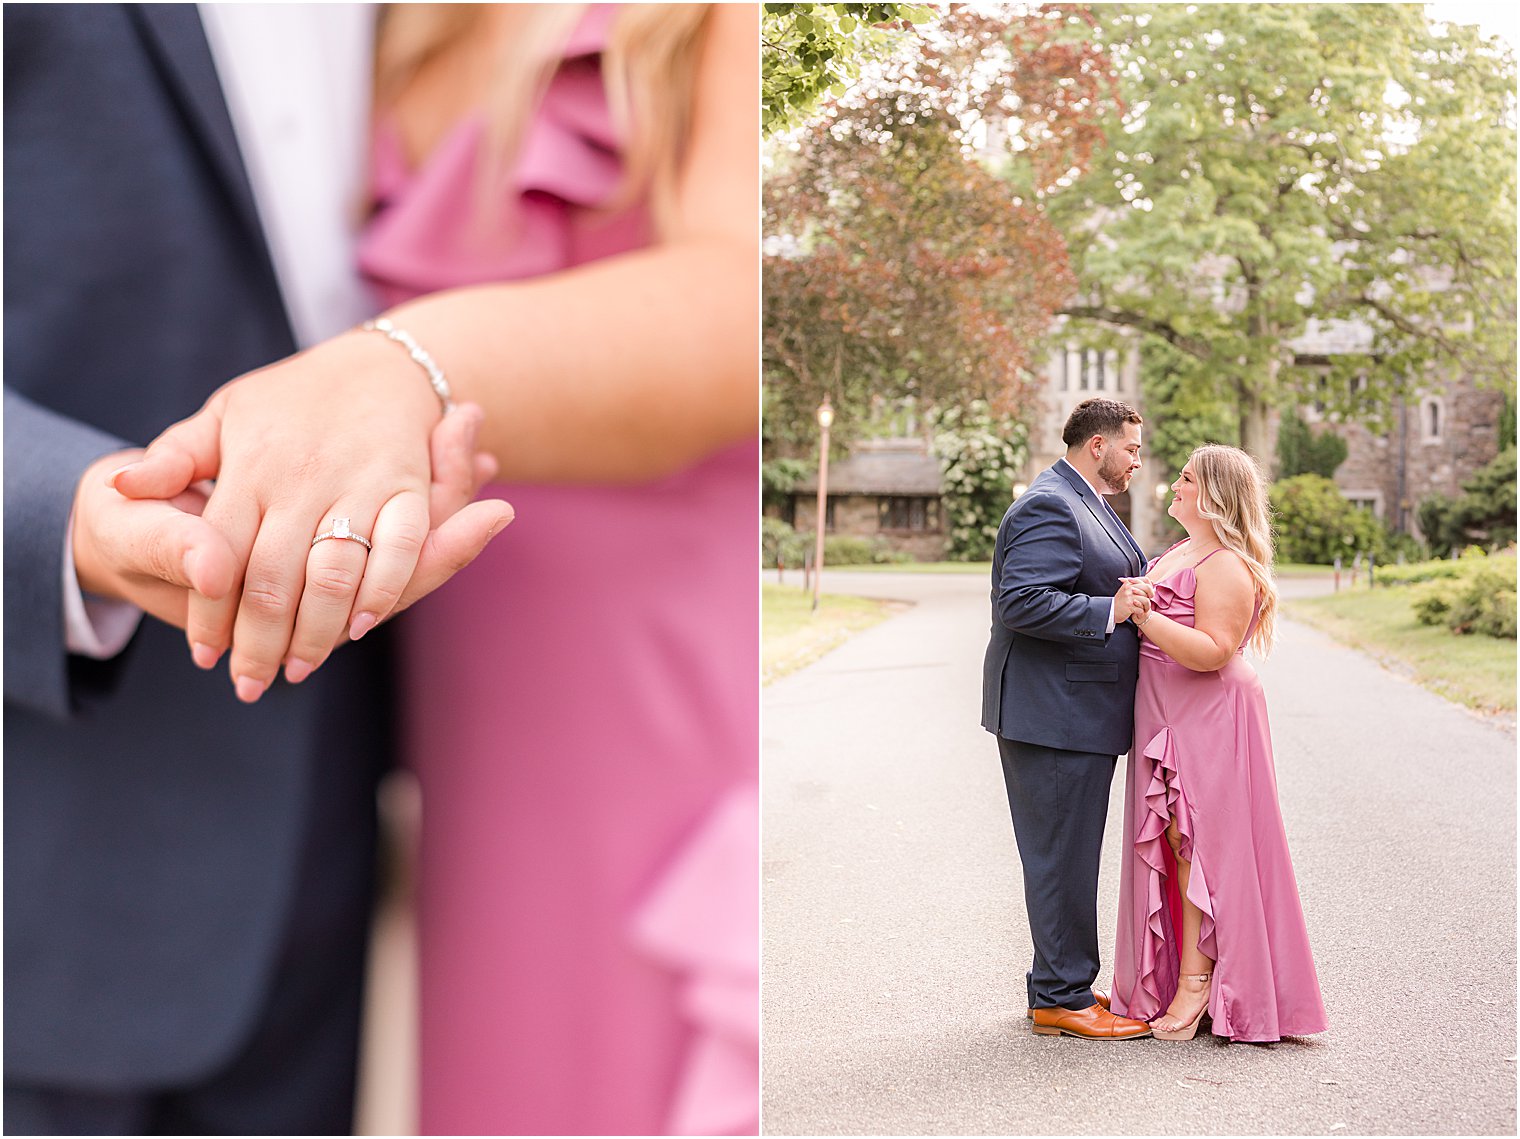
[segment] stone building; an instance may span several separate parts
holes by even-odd
[[[945,553],[947,538],[941,501],[941,467],[922,436],[864,439],[854,445],[849,457],[829,463],[825,533],[882,539],[890,548],[924,561],[941,560]],[[817,476],[815,471],[793,488],[790,521],[802,533],[813,533],[816,526]]]
[[[1377,433],[1360,424],[1336,422],[1312,401],[1301,410],[1314,431],[1334,431],[1348,443],[1348,456],[1333,480],[1348,499],[1373,512],[1396,530],[1419,536],[1417,509],[1422,500],[1436,494],[1459,495],[1462,484],[1499,452],[1497,430],[1505,399],[1499,392],[1481,390],[1467,377],[1455,376],[1436,384],[1425,394],[1395,406],[1393,429]],[[923,561],[943,558],[948,534],[942,506],[939,464],[921,433],[859,441],[848,458],[831,463],[826,532],[881,538],[887,546]],[[1043,367],[1028,439],[1029,453],[1013,492],[1016,498],[1033,478],[1065,453],[1060,432],[1072,409],[1085,398],[1103,396],[1128,402],[1145,416],[1138,345],[1132,341],[1122,348],[1101,350],[1073,345],[1054,353]],[[1143,465],[1126,493],[1108,499],[1146,551],[1159,551],[1178,534],[1164,512],[1176,472]],[[1291,345],[1301,365],[1347,353],[1366,354],[1371,344],[1371,330],[1355,321],[1314,321]],[[816,473],[794,489],[787,517],[803,533],[811,533],[816,522]]]
[[[1417,513],[1420,502],[1435,495],[1456,496],[1462,492],[1462,484],[1499,453],[1498,426],[1505,402],[1500,392],[1479,389],[1467,376],[1448,375],[1417,397],[1394,404],[1392,429],[1375,432],[1360,424],[1330,421],[1322,405],[1310,402],[1302,413],[1315,431],[1331,430],[1347,442],[1348,457],[1336,471],[1334,481],[1348,499],[1367,509],[1397,531],[1420,537]],[[1365,353],[1371,346],[1371,331],[1354,321],[1310,321],[1307,331],[1292,343],[1301,365],[1342,353]]]
[[[1083,400],[1099,396],[1129,403],[1144,417],[1145,411],[1140,384],[1139,351],[1132,344],[1120,349],[1099,350],[1072,345],[1055,352],[1040,373],[1043,381],[1036,415],[1030,421],[1029,454],[1015,490],[1015,498],[1037,474],[1066,454],[1060,433],[1072,411]],[[1158,471],[1145,462],[1142,450],[1142,465],[1135,475],[1128,492],[1108,497],[1108,502],[1147,551],[1158,549],[1164,540],[1164,505],[1172,473]]]

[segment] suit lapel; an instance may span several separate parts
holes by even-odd
[[[1103,528],[1105,532],[1125,556],[1132,569],[1136,569],[1137,561],[1142,566],[1144,561],[1143,554],[1117,515],[1094,491],[1079,473],[1062,459],[1053,468],[1077,493],[1084,504]]]
[[[195,4],[164,4],[127,5],[147,48],[165,79],[165,84],[180,105],[211,166],[229,196],[240,220],[262,248],[264,238],[251,188],[207,40]]]

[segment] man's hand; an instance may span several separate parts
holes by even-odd
[[[76,489],[73,518],[72,551],[78,583],[85,593],[129,603],[180,629],[186,625],[189,592],[217,600],[227,596],[241,570],[226,538],[201,517],[209,492],[205,486],[185,486],[163,499],[136,501],[124,497],[109,486],[110,473],[141,458],[143,451],[135,450],[108,454],[87,468]]]
[[[84,474],[76,500],[75,557],[82,588],[89,592],[130,602],[177,627],[187,628],[192,598],[237,603],[236,591],[246,575],[226,538],[202,516],[208,488],[190,481],[216,468],[215,437],[182,433],[180,439],[202,440],[202,452],[167,447],[156,453],[124,452],[101,459]],[[499,500],[470,501],[497,470],[494,458],[474,451],[482,415],[475,405],[462,404],[442,419],[428,440],[432,481],[427,488],[428,525],[414,570],[388,614],[402,611],[469,564],[513,517],[511,505]],[[299,683],[323,662],[337,644],[368,631],[343,622],[334,634],[302,647],[303,657],[282,646],[288,680]],[[365,552],[354,543],[330,542],[321,545],[354,545],[358,554]],[[206,668],[216,663],[214,658],[197,660]]]
[[[1154,599],[1155,589],[1154,584],[1144,577],[1132,578],[1120,578],[1122,584],[1114,599],[1114,618],[1115,624],[1139,616],[1142,620],[1150,610]]]

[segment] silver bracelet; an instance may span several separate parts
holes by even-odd
[[[426,373],[430,384],[441,403],[445,414],[455,407],[451,397],[451,389],[442,371],[433,359],[407,331],[396,326],[387,318],[382,317],[367,321],[360,327],[364,330],[378,332],[405,348],[410,356]]]

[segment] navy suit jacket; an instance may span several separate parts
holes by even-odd
[[[1111,634],[1106,631],[1111,602],[1123,576],[1136,576],[1144,571],[1144,555],[1130,534],[1074,469],[1062,460],[1036,477],[1025,494],[1009,507],[1000,525],[992,568],[992,630],[984,662],[982,726],[1003,738],[1064,750],[1117,755],[1130,749],[1139,647],[1138,634],[1131,623],[1119,623]]]
[[[316,963],[339,951],[360,968],[373,859],[373,788],[388,735],[374,645],[348,647],[300,688],[278,682],[256,706],[237,703],[224,667],[204,674],[191,665],[182,633],[147,618],[124,653],[104,663],[66,653],[61,589],[66,520],[81,471],[102,453],[147,442],[168,424],[195,411],[221,382],[293,352],[294,342],[207,44],[194,6],[10,5],[4,7],[4,814],[5,1068],[7,1081],[122,1090],[194,1080],[228,1062],[252,1031],[281,954]]]

